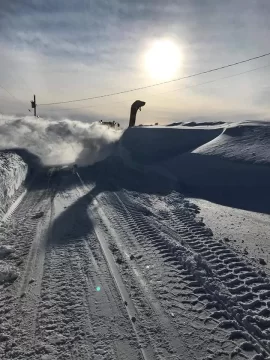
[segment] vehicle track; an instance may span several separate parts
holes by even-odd
[[[78,186],[72,191],[77,200],[66,210],[73,216],[65,215],[64,211],[54,222],[46,252],[43,278],[41,289],[41,301],[39,306],[35,338],[35,353],[33,360],[38,356],[50,356],[54,359],[125,359],[127,353],[130,359],[137,360],[141,359],[140,351],[131,326],[127,317],[125,307],[116,289],[105,259],[102,254],[93,226],[86,211],[89,199],[83,197],[78,199]],[[66,197],[58,197],[56,201],[66,202]],[[98,286],[101,291],[96,291]]]
[[[265,359],[269,353],[267,332],[268,320],[268,303],[263,300],[269,296],[268,280],[243,259],[241,259],[223,244],[213,240],[210,231],[204,227],[202,223],[197,221],[193,209],[188,209],[186,204],[172,211],[173,216],[167,219],[154,217],[145,207],[136,203],[125,193],[120,191],[113,194],[106,194],[108,204],[115,209],[122,225],[125,223],[134,234],[139,246],[148,253],[155,248],[167,264],[171,264],[174,269],[179,271],[178,277],[183,281],[183,273],[187,287],[193,291],[194,298],[194,304],[207,300],[206,307],[213,309],[210,316],[218,321],[220,327],[227,327],[230,331],[229,338],[241,340],[239,345],[231,354],[243,350]],[[175,284],[172,288],[164,290],[164,300],[167,296],[168,301],[172,303],[175,299],[171,292],[178,291],[183,292],[178,280],[174,279]],[[171,199],[167,198],[169,204]],[[157,278],[156,281],[163,281]]]
[[[79,174],[78,177],[82,185],[83,190],[92,201],[88,210],[89,217],[93,222],[94,228],[105,258],[108,264],[116,286],[122,298],[122,302],[125,303],[126,310],[129,316],[131,323],[144,359],[163,359],[165,355],[165,359],[171,359],[172,350],[168,346],[168,340],[172,332],[167,325],[168,334],[160,325],[160,318],[154,317],[152,312],[147,309],[147,301],[143,293],[139,295],[140,289],[137,289],[136,296],[130,296],[130,291],[127,292],[129,285],[134,280],[129,277],[127,282],[123,285],[122,278],[124,278],[120,275],[116,265],[117,259],[114,260],[111,254],[108,244],[111,245],[109,241],[112,230],[108,220],[100,208],[98,203],[95,198],[91,195],[92,191],[88,192],[90,186],[85,184]],[[93,190],[92,185],[90,190]]]
[[[227,311],[256,338],[269,354],[270,352],[269,342],[270,311],[269,312],[270,288],[269,278],[265,277],[265,273],[256,269],[244,259],[240,258],[234,251],[228,248],[225,244],[214,241],[207,230],[191,219],[187,211],[179,209],[173,211],[171,219],[167,222],[181,237],[186,244],[206,261],[212,273],[212,277],[219,280],[228,291],[230,295],[226,298],[227,307]],[[192,237],[187,234],[191,233]],[[222,300],[220,295],[220,301]]]
[[[133,314],[135,322],[133,327],[145,359],[155,359],[162,358],[171,359],[172,351],[171,343],[179,345],[177,347],[182,349],[183,345],[178,343],[178,339],[175,338],[175,334],[171,324],[168,318],[160,309],[158,300],[151,294],[149,288],[146,292],[141,289],[145,287],[142,277],[136,272],[136,276],[141,278],[140,286],[135,285],[137,280],[129,272],[125,273],[122,268],[118,270],[113,268],[114,276],[118,276],[119,270],[121,274],[121,278],[124,282],[118,283],[118,287],[131,320]],[[92,216],[96,219],[98,231],[102,236],[106,237],[106,241],[109,245],[106,250],[106,257],[114,257],[114,263],[124,262],[124,257],[122,260],[122,255],[119,251],[117,258],[116,249],[114,243],[115,239],[122,250],[124,245],[120,238],[119,239],[112,228],[112,224],[107,218],[97,203],[91,209]],[[151,306],[154,301],[156,306]],[[112,255],[108,254],[108,251],[111,251]],[[123,287],[125,290],[123,293]]]
[[[136,213],[126,208],[126,204],[120,200],[119,193],[115,194],[106,193],[105,195],[100,195],[98,199],[111,222],[113,228],[117,230],[134,257],[129,273],[126,269],[126,262],[123,267],[122,272],[127,271],[126,277],[128,283],[132,271],[135,275],[133,280],[138,281],[138,269],[143,276],[146,287],[153,291],[162,309],[165,309],[172,322],[171,329],[178,328],[178,343],[187,347],[178,352],[169,340],[171,352],[180,359],[197,357],[198,353],[208,359],[212,347],[217,349],[227,358],[232,355],[247,359],[254,350],[245,355],[240,346],[245,340],[244,336],[234,339],[230,339],[230,332],[220,326],[221,321],[211,316],[213,312],[205,292],[195,279],[185,268],[184,264],[177,259],[171,251],[175,243],[171,239],[162,237],[152,224],[143,216],[141,210]],[[150,302],[152,301],[152,310],[158,314],[154,298],[148,297]],[[218,355],[214,349],[211,358],[215,359]],[[147,298],[147,293],[141,295]],[[199,346],[198,339],[202,339]],[[216,347],[212,346],[216,343]]]
[[[35,292],[38,288],[38,283],[34,282],[33,275],[35,269],[39,267],[42,274],[42,263],[37,267],[37,259],[40,260],[39,251],[40,245],[44,238],[44,227],[46,230],[46,217],[32,217],[38,212],[42,210],[46,213],[50,206],[50,201],[51,193],[46,186],[37,188],[30,188],[22,200],[2,225],[3,231],[2,244],[10,247],[14,250],[2,260],[17,273],[17,277],[15,281],[6,282],[2,285],[3,295],[0,301],[0,306],[3,310],[3,315],[1,318],[1,326],[2,340],[0,343],[0,353],[3,359],[16,358],[23,357],[27,350],[33,322],[30,315],[35,311],[35,303],[38,302],[39,294],[32,291],[35,287]],[[43,174],[41,178],[36,178],[41,185],[43,181],[47,184],[47,176]]]

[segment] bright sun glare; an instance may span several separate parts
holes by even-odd
[[[177,45],[173,41],[167,40],[159,40],[154,43],[152,47],[148,51],[145,56],[145,62],[146,68],[150,75],[156,79],[165,80],[171,79],[175,74],[181,64],[181,56],[180,51]]]

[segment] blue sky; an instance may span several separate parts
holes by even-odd
[[[64,0],[23,0],[0,0],[0,84],[22,102],[16,101],[0,88],[0,112],[12,114],[27,114],[33,91],[37,96],[37,103],[44,103],[84,98],[138,87],[159,82],[146,69],[144,61],[145,55],[154,42],[161,39],[169,39],[179,48],[181,59],[179,67],[172,78],[177,78],[248,58],[270,52],[269,40],[270,28],[270,0],[185,0],[181,1],[149,0]],[[138,123],[167,123],[175,121],[198,119],[224,120],[259,119],[270,119],[270,66],[253,72],[199,86],[194,85],[228,76],[270,64],[270,56],[243,65],[202,76],[140,91],[101,99],[54,106],[38,107],[38,114],[58,118],[66,117],[88,121],[103,119],[118,120],[125,126],[128,121],[130,104],[137,99],[146,100],[146,105],[138,116]]]

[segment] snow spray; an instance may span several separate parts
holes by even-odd
[[[71,164],[75,163],[79,166],[86,166],[102,160],[113,153],[122,134],[122,131],[107,127],[97,122],[89,123],[67,119],[59,121],[48,119],[28,117],[20,117],[0,115],[0,149],[23,148],[38,156],[44,165],[58,165]]]

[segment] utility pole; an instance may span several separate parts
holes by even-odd
[[[35,100],[31,101],[31,106],[34,110],[34,116],[36,117],[37,116],[36,113],[36,105],[37,107],[36,102],[36,97],[34,94],[34,99]]]

